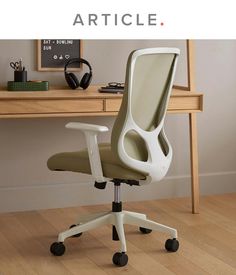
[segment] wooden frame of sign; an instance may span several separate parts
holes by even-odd
[[[71,58],[82,58],[82,40],[62,39],[57,39],[53,40],[49,39],[44,39],[42,40],[37,40],[36,44],[37,50],[37,71],[53,71],[58,72],[64,71],[64,66],[67,61]],[[82,67],[82,63],[79,67],[77,63],[75,67],[70,66],[69,71],[80,71]]]

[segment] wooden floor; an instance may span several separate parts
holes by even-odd
[[[143,235],[133,226],[125,226],[129,260],[127,267],[115,267],[111,262],[113,253],[117,251],[119,243],[111,240],[111,227],[107,226],[85,233],[79,238],[67,239],[65,243],[67,251],[62,257],[52,256],[49,251],[49,245],[57,239],[57,233],[66,229],[68,225],[73,224],[79,214],[101,211],[110,209],[110,205],[84,207],[48,210],[0,214],[0,275],[28,275],[33,274],[48,275],[73,274],[86,275],[121,274],[136,275],[143,274],[151,275],[162,274],[199,275],[208,274],[221,275],[236,274],[236,194],[227,194],[214,196],[202,197],[200,201],[201,213],[194,215],[190,213],[190,199],[175,199],[152,201],[124,203],[125,210],[147,213],[149,218],[178,229],[180,248],[177,253],[167,253],[164,249],[164,243],[168,236],[162,233],[154,232],[148,235]]]

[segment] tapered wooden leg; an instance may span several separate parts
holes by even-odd
[[[190,140],[190,148],[191,168],[191,178],[192,198],[192,213],[194,214],[199,213],[199,180],[198,161],[198,155],[197,136],[197,126],[196,113],[190,113],[189,116],[189,120]]]

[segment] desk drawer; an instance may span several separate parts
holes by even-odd
[[[4,115],[9,114],[40,114],[63,113],[72,113],[103,112],[103,100],[97,99],[90,100],[82,99],[41,99],[31,99],[17,100],[6,100],[0,101],[0,114]]]
[[[202,109],[202,97],[198,96],[185,96],[187,97],[182,96],[180,97],[170,97],[170,99],[168,109],[169,112],[175,112],[182,111],[180,112],[189,111],[193,111],[191,112],[197,111],[201,111]]]
[[[105,111],[108,112],[118,112],[120,108],[122,100],[123,99],[106,99],[105,102]]]

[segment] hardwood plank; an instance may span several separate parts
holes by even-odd
[[[183,215],[181,210],[181,206],[185,205],[182,203],[178,205],[174,203],[174,208],[180,208],[180,213],[175,213],[172,217],[172,226],[176,226],[179,230],[179,235],[182,236],[183,235],[185,239],[193,243],[200,248],[231,266],[235,268],[236,264],[235,260],[236,258],[236,252],[233,244],[236,244],[236,231],[231,231],[224,227],[225,223],[219,220],[215,222],[211,215],[207,218],[202,215],[192,216],[195,220],[193,224],[191,216],[190,214],[190,221],[192,222],[185,223],[187,214]],[[203,208],[203,213],[208,209]],[[171,210],[171,203],[168,204]],[[176,225],[181,221],[181,225]],[[165,219],[165,223],[169,223]],[[193,236],[197,236],[197,238],[193,238]],[[169,212],[167,208],[165,211]],[[222,227],[218,225],[221,223]],[[191,226],[187,226],[188,223]],[[225,220],[223,216],[221,217]],[[185,217],[183,220],[184,215]],[[194,218],[197,217],[197,219]]]
[[[162,233],[154,232],[148,235],[142,235],[136,227],[127,225],[125,227],[129,261],[127,266],[120,268],[115,267],[111,261],[113,253],[119,249],[119,242],[111,241],[111,226],[105,226],[85,233],[79,238],[71,238],[66,240],[66,253],[61,258],[50,255],[49,248],[51,243],[57,240],[58,233],[66,229],[75,222],[78,215],[102,211],[110,211],[111,205],[100,205],[24,212],[0,214],[0,274],[21,275],[50,274],[71,274],[90,275],[119,274],[124,271],[127,275],[172,274],[215,274],[236,274],[236,231],[235,206],[236,194],[227,194],[215,196],[202,197],[201,215],[192,215],[188,210],[191,200],[187,198],[180,198],[139,202],[132,202],[124,203],[124,209],[148,214],[149,218],[178,229],[180,248],[177,253],[167,253],[164,248],[164,243],[168,236]]]
[[[64,265],[71,273],[71,274],[78,275],[104,275],[108,274],[104,271],[97,265],[92,261],[85,256],[85,257],[77,259],[71,259],[61,260]]]
[[[174,254],[166,252],[164,248],[164,244],[167,237],[166,235],[161,233],[153,232],[149,235],[140,235],[137,231],[135,232],[133,227],[127,226],[127,231],[129,237],[129,241],[150,257],[161,265],[166,267],[170,271],[176,274],[208,274],[203,269],[184,257],[181,250]],[[182,240],[180,237],[180,245],[182,248]]]
[[[37,274],[51,275],[52,274],[65,275],[69,275],[70,273],[56,258],[51,256],[48,250],[41,245],[42,239],[38,239],[31,235],[29,231],[19,222],[15,215],[17,214],[7,215],[1,215],[0,218],[1,232],[22,257],[29,263],[31,269],[29,269]]]
[[[31,275],[38,275],[32,270],[31,270],[30,266],[26,260],[22,257],[1,232],[0,233],[0,244],[1,242],[0,251],[0,274],[3,275],[5,274],[10,275],[16,275],[14,274],[22,275],[26,275],[24,274]]]
[[[202,268],[202,269],[210,274],[220,274],[235,275],[235,273],[236,269],[227,264],[205,251],[205,250],[198,247],[194,244],[193,245],[192,240],[188,241],[182,240],[181,252],[189,261],[193,262],[198,266]],[[193,236],[192,234],[192,238],[193,240]]]

